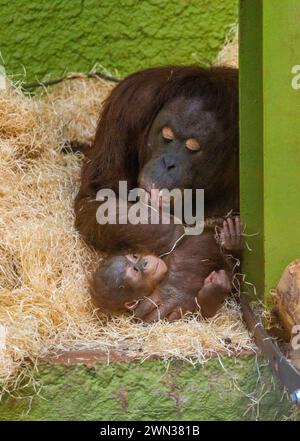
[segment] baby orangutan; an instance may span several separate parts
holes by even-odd
[[[166,264],[163,260],[153,255],[141,255],[130,254],[111,257],[101,266],[95,274],[91,285],[93,302],[102,310],[111,313],[121,313],[128,309],[133,309],[139,299],[150,295],[163,279],[168,271]]]
[[[200,307],[202,316],[206,318],[214,316],[223,303],[226,297],[230,294],[233,271],[226,256],[226,252],[240,258],[242,245],[240,220],[236,217],[235,221],[229,219],[224,222],[221,235],[223,251],[216,242],[214,229],[206,228],[202,234],[197,236],[185,236],[171,254],[166,255],[163,259],[149,253],[141,254],[129,254],[110,257],[95,273],[91,286],[92,298],[95,305],[105,313],[121,313],[132,309],[137,317],[144,316],[144,321],[149,322],[159,319],[161,314],[170,321],[178,319],[187,311],[193,312]],[[176,296],[181,295],[186,292],[185,301],[181,308],[173,310],[169,315],[164,315],[164,308],[176,303]],[[139,301],[143,298],[149,299],[148,303],[139,305]],[[143,311],[138,310],[145,305],[148,309],[146,317]],[[151,299],[147,298],[151,293]],[[164,303],[160,299],[165,299]]]

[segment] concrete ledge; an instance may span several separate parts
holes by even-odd
[[[112,362],[122,363],[123,362],[138,361],[143,362],[142,358],[137,351],[135,354],[129,353],[125,350],[112,350],[108,351],[98,350],[72,350],[68,351],[64,351],[49,355],[41,360],[43,363],[70,365],[79,364],[91,365],[97,363],[104,363],[108,364]],[[259,353],[258,347],[256,351],[246,350],[242,350],[238,352],[232,352],[231,357],[248,357]],[[148,357],[147,360],[158,360],[162,358],[154,354]],[[217,354],[222,357],[228,356],[228,353],[224,351]],[[213,358],[217,357],[216,352],[211,352],[210,356]]]

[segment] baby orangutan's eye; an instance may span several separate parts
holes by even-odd
[[[145,269],[147,268],[148,264],[148,260],[147,259],[143,259],[141,263],[142,264],[142,268]]]

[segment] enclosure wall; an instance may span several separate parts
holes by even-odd
[[[25,69],[28,79],[43,78],[47,73],[54,77],[66,71],[89,71],[97,62],[115,74],[115,68],[121,76],[147,66],[168,63],[210,63],[215,57],[224,42],[225,36],[229,30],[237,21],[237,0],[100,0],[20,0],[14,1],[0,0],[0,53],[8,71],[19,75]]]

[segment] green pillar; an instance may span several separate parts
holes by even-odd
[[[252,251],[247,250],[243,269],[248,281],[254,283],[260,296],[264,296],[267,302],[270,297],[270,289],[275,286],[285,266],[295,258],[300,258],[300,233],[297,228],[300,217],[300,30],[300,0],[240,0],[240,116],[241,144],[240,166],[241,188],[241,216],[247,228],[246,233],[251,234],[259,233],[255,236],[248,237],[247,241]]]

